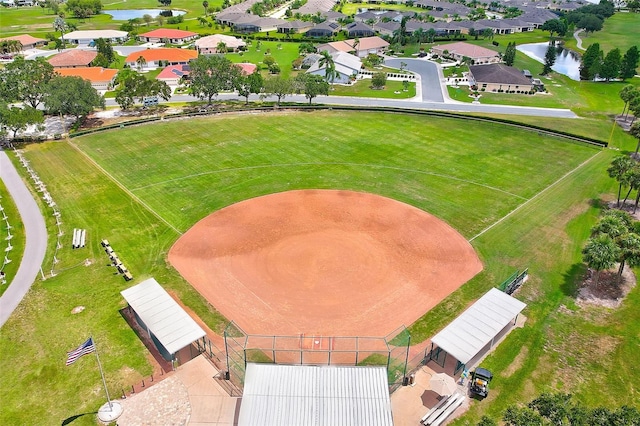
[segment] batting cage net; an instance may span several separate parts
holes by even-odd
[[[350,365],[355,366],[382,365],[387,367],[390,390],[394,389],[402,383],[406,376],[410,341],[410,336],[406,327],[401,326],[386,336],[380,337],[361,337],[329,336],[317,334],[302,334],[294,336],[246,334],[236,323],[230,322],[224,332],[225,348],[229,378],[236,386],[243,388],[246,366],[248,362],[307,365]]]

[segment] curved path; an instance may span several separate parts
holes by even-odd
[[[582,40],[580,37],[580,33],[584,31],[584,29],[579,29],[575,31],[573,35],[576,40],[577,44],[577,48],[581,50],[586,50],[582,45]]]
[[[4,151],[0,151],[0,177],[6,186],[18,209],[24,226],[26,240],[24,254],[16,275],[5,292],[0,298],[0,328],[5,323],[26,294],[35,280],[44,258],[47,246],[47,231],[44,219],[36,202],[7,155]]]

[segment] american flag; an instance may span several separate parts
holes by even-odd
[[[66,362],[66,366],[73,364],[77,359],[86,354],[91,353],[95,351],[95,346],[92,337],[91,337],[72,352],[68,352],[68,356]]]

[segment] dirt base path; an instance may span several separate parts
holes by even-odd
[[[449,294],[482,270],[482,265],[470,244],[455,230],[442,221],[412,206],[372,194],[330,190],[310,190],[279,193],[247,200],[222,209],[201,220],[178,240],[169,252],[169,262],[227,318],[236,322],[248,333],[260,334],[346,336],[383,336],[404,324],[409,326]]]

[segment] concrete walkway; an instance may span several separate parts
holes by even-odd
[[[35,280],[43,262],[47,246],[47,232],[44,219],[37,204],[5,152],[0,150],[0,177],[6,186],[18,209],[25,231],[26,241],[24,254],[16,275],[6,291],[0,298],[0,328],[5,323],[26,294]],[[17,262],[21,259],[12,259]]]
[[[229,396],[213,377],[219,373],[204,356],[201,355],[181,366],[169,377],[141,392],[118,402],[123,406],[123,413],[116,423],[121,426],[148,425],[221,426],[232,426],[236,424],[236,420],[239,409],[239,398]]]
[[[579,29],[575,31],[573,35],[576,40],[577,44],[577,48],[581,50],[586,50],[582,45],[582,40],[580,37],[580,33],[584,31],[584,29]]]

